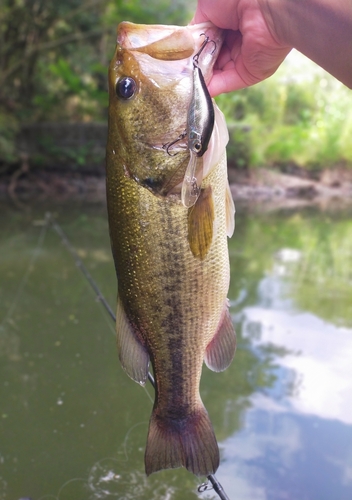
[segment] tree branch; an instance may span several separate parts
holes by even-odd
[[[59,39],[35,45],[29,48],[26,52],[24,57],[18,61],[0,75],[0,86],[4,83],[8,77],[24,64],[25,60],[30,56],[36,53],[52,49],[59,46],[67,43],[76,42],[83,39],[91,37],[96,36],[105,32],[105,29],[99,29],[86,33],[70,34]]]

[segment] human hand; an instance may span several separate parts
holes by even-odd
[[[191,24],[210,21],[217,26],[226,30],[224,43],[214,67],[214,74],[208,86],[210,94],[214,96],[246,87],[262,81],[274,73],[290,51],[291,47],[283,44],[275,39],[268,27],[261,0],[226,0],[222,1],[206,0],[198,0],[197,8]]]

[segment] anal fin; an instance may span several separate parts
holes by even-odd
[[[236,348],[236,336],[234,328],[228,308],[228,301],[226,301],[221,319],[216,333],[206,349],[204,360],[206,365],[212,370],[216,372],[224,371],[232,362]]]
[[[126,314],[120,299],[119,297],[117,303],[116,321],[117,343],[120,361],[122,366],[128,375],[135,381],[144,386],[148,376],[149,356],[146,349],[137,336]]]

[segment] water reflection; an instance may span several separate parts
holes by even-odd
[[[230,303],[238,337],[238,348],[233,365],[222,374],[214,374],[204,367],[201,387],[202,397],[209,412],[220,443],[222,459],[217,475],[232,500],[276,500],[300,498],[304,500],[350,500],[352,496],[352,315],[351,311],[352,281],[351,275],[352,229],[350,214],[322,215],[316,211],[284,214],[239,214],[236,232],[230,244],[231,266]],[[160,499],[181,500],[216,497],[211,492],[197,493],[198,480],[183,470],[165,471],[146,478],[143,469],[143,455],[151,405],[151,387],[145,392],[125,376],[118,363],[112,324],[55,234],[49,231],[39,247],[40,226],[32,224],[46,212],[23,215],[5,210],[0,211],[0,315],[0,500],[15,500],[28,495],[34,500]],[[116,300],[116,282],[110,253],[106,215],[104,208],[78,207],[58,208],[60,222],[113,308]]]
[[[281,368],[280,379],[291,378],[294,372],[295,379],[292,394],[285,397],[285,404],[290,406],[291,410],[309,414],[313,414],[323,418],[337,419],[348,424],[352,424],[351,400],[352,396],[352,329],[340,328],[323,321],[310,313],[291,313],[256,307],[244,310],[245,331],[250,335],[250,326],[252,322],[261,325],[260,337],[255,338],[251,335],[253,347],[258,343],[270,344],[290,350],[290,353],[275,360]],[[278,398],[283,396],[278,394]]]
[[[351,498],[351,467],[350,446],[352,435],[351,427],[334,421],[324,420],[314,417],[275,411],[275,407],[268,405],[266,409],[254,408],[248,412],[243,429],[224,443],[224,460],[221,473],[222,482],[225,488],[232,493],[231,497],[252,500],[283,499],[293,499],[297,498],[326,500],[331,499],[347,500]]]
[[[300,412],[313,414],[323,418],[337,419],[348,424],[352,423],[351,399],[352,395],[352,329],[335,325],[307,311],[301,311],[296,302],[296,295],[289,293],[296,288],[297,263],[304,261],[304,252],[293,249],[284,249],[274,255],[272,269],[258,284],[258,302],[256,306],[244,308],[242,312],[243,335],[251,339],[253,348],[259,345],[272,345],[290,351],[276,360],[281,370],[280,381],[287,377],[292,378],[292,372],[296,377],[294,393],[285,398],[285,404],[290,405],[291,409]],[[259,326],[259,332],[255,335],[251,332],[253,324]],[[348,295],[352,298],[352,284]]]
[[[223,441],[224,459],[220,478],[228,491],[237,492],[238,498],[255,500],[303,498],[308,499],[350,499],[352,495],[352,329],[326,320],[329,312],[325,311],[322,319],[311,311],[302,309],[304,297],[297,298],[297,290],[304,288],[303,282],[308,281],[312,288],[311,269],[306,269],[303,281],[302,270],[311,260],[312,251],[317,256],[317,249],[330,253],[331,246],[337,247],[337,242],[323,246],[316,240],[313,248],[298,244],[293,248],[271,249],[271,259],[262,270],[262,278],[256,283],[256,301],[240,290],[241,308],[234,301],[234,308],[238,309],[236,319],[241,323],[241,337],[250,341],[251,348],[259,357],[263,351],[272,353],[271,367],[275,380],[273,384],[255,392],[250,397],[251,407],[246,411],[241,430]],[[330,267],[325,278],[315,285],[315,301],[307,301],[314,311],[321,295],[326,295],[326,289],[319,290],[320,284],[333,280],[343,303],[352,297],[352,287],[346,290],[346,275],[342,276],[340,289],[338,285],[338,277]],[[340,319],[339,323],[349,324],[349,311]],[[345,244],[343,254],[351,256],[351,240],[348,253]],[[320,261],[326,261],[325,255],[319,255]],[[335,319],[334,311],[330,310],[330,318]]]

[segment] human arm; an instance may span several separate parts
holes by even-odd
[[[352,89],[352,0],[257,0],[271,32],[279,42],[291,45]]]
[[[210,94],[215,95],[249,86],[263,80],[275,72],[293,46],[328,71],[352,89],[352,0],[270,0],[228,0],[221,2],[210,0],[199,0],[193,22],[201,22],[209,20],[226,31],[224,44],[219,56],[213,77],[209,85]]]

